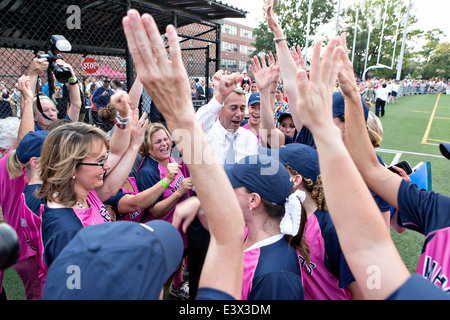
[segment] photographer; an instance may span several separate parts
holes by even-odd
[[[55,120],[57,119],[57,110],[55,102],[50,98],[43,94],[38,94],[40,95],[33,100],[33,112],[35,124],[35,130],[47,130],[48,126]],[[81,99],[78,81],[72,67],[67,63],[61,59],[56,59],[56,64],[64,67],[70,70],[71,76],[68,83],[69,99],[67,109],[67,114],[65,118],[71,121],[78,121],[81,105]],[[28,75],[30,78],[30,84],[32,92],[36,92],[36,84],[39,75],[47,69],[49,64],[47,60],[48,59],[36,57],[31,63],[28,71]],[[39,111],[39,103],[41,109]]]

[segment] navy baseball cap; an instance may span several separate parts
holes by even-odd
[[[289,117],[293,118],[292,117],[291,113],[287,112],[285,112],[281,114],[278,118],[278,122],[281,123],[285,118]]]
[[[18,159],[21,163],[26,163],[33,157],[40,157],[41,153],[42,146],[49,132],[45,130],[41,130],[37,131],[30,131],[24,136],[16,150],[16,154]]]
[[[183,242],[179,231],[169,222],[161,220],[154,220],[144,224],[130,221],[118,221],[85,227],[78,232],[49,267],[43,294],[43,299],[50,300],[148,300],[158,299],[163,285],[176,270],[181,262],[183,251]]]
[[[251,94],[248,101],[248,105],[252,105],[256,103],[260,103],[260,94],[259,92],[255,92]]]
[[[229,167],[226,167],[226,171],[233,188],[245,187],[252,192],[258,193],[262,198],[277,204],[284,204],[293,187],[293,183],[290,179],[289,173],[278,158],[263,154],[253,155],[245,157],[238,162]]]
[[[307,145],[298,143],[291,143],[286,145],[279,148],[279,156],[280,160],[283,164],[291,167],[304,177],[310,179],[315,182],[317,179],[317,177],[320,173],[318,153],[315,149]]]
[[[450,143],[441,143],[440,146],[440,150],[443,156],[450,160]]]
[[[345,115],[345,105],[344,98],[341,92],[339,91],[333,93],[333,117],[337,117],[341,115]],[[363,103],[364,115],[365,119],[367,120],[369,112],[368,106],[367,105],[363,98],[361,96],[362,105]]]

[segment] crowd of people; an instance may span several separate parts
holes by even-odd
[[[450,198],[430,191],[420,190],[399,167],[398,175],[388,170],[373,149],[382,137],[382,127],[358,88],[348,53],[345,34],[329,41],[323,52],[318,40],[308,71],[298,48],[288,48],[283,32],[272,11],[273,1],[267,1],[268,26],[275,36],[276,54],[253,58],[250,67],[254,79],[220,70],[213,77],[212,99],[196,111],[193,106],[193,89],[201,91],[189,79],[183,64],[176,29],[170,24],[166,29],[170,61],[153,16],[131,9],[123,20],[123,27],[138,76],[129,92],[118,89],[111,93],[107,77],[92,95],[92,102],[113,117],[101,116],[110,126],[96,126],[79,121],[80,105],[79,83],[72,70],[64,119],[58,119],[56,104],[44,95],[34,96],[36,79],[49,65],[45,59],[34,59],[27,74],[18,79],[21,120],[13,117],[2,120],[0,167],[0,203],[4,220],[16,230],[21,250],[14,267],[23,282],[27,299],[164,299],[166,292],[179,299],[218,300],[240,299],[254,300],[448,299],[450,269],[446,239],[450,224]],[[416,275],[409,273],[389,235],[390,224],[424,233],[427,238]],[[138,106],[144,89],[164,118],[164,123],[150,122],[145,112],[140,116]],[[450,144],[441,144],[442,154],[450,159]],[[6,300],[8,294],[2,286],[1,297]],[[391,218],[390,207],[397,209]]]

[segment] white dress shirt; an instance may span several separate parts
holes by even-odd
[[[258,154],[258,140],[256,136],[248,130],[241,127],[234,132],[232,132],[224,128],[218,120],[217,114],[223,106],[225,104],[221,104],[214,98],[212,98],[209,103],[198,109],[196,116],[197,121],[201,122],[203,126],[203,130],[214,153],[220,164],[224,164],[225,162],[226,153],[229,147],[229,142],[225,135],[235,135],[234,143],[233,145],[235,153],[235,162],[236,162],[248,155],[253,155]]]

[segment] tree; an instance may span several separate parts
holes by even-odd
[[[282,28],[287,39],[288,47],[299,45],[303,48],[306,42],[306,36],[308,16],[309,0],[275,0],[273,10],[277,16],[278,22]],[[335,13],[336,0],[314,0],[312,4],[310,30],[310,35],[313,35],[319,25],[329,22]],[[253,45],[255,49],[251,56],[256,55],[261,52],[267,53],[271,52],[275,52],[275,47],[273,35],[267,26],[266,18],[254,31],[256,39]]]
[[[450,78],[450,44],[449,42],[437,45],[436,49],[431,55],[427,63],[424,68],[424,75],[423,73],[424,78],[429,79],[435,77],[442,78],[446,79],[446,80]]]
[[[366,55],[367,53],[367,68],[380,64],[390,67],[370,70],[372,75],[382,78],[391,79],[396,77],[396,68],[401,49],[403,35],[408,8],[408,4],[403,0],[362,0],[346,8],[343,15],[342,31],[348,32],[347,42],[349,45],[349,50],[353,50],[353,43],[356,15],[356,11],[359,10],[359,19],[357,27],[357,36],[355,46],[355,57],[353,62],[356,75],[362,78],[364,70]],[[412,14],[412,7],[410,13],[408,24],[407,43],[422,33],[422,31],[413,29],[413,25],[417,22],[417,18]],[[415,63],[413,60],[418,54],[406,47],[403,60],[404,66],[409,66]],[[367,41],[370,30],[370,39],[368,52],[366,52]],[[405,74],[404,69],[401,73]]]

